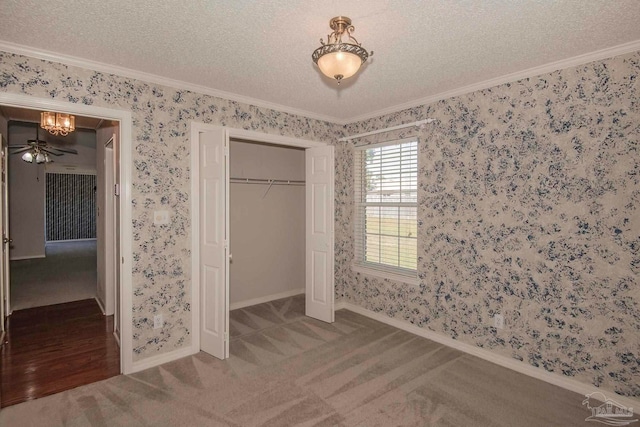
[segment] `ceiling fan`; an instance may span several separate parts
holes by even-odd
[[[32,163],[35,161],[37,164],[54,162],[49,155],[60,156],[66,153],[77,155],[79,153],[75,149],[59,147],[39,139],[39,135],[38,128],[36,128],[36,138],[28,140],[26,144],[10,146],[8,147],[13,150],[11,154],[25,153],[21,157],[25,162]]]

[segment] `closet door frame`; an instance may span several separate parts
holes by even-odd
[[[201,280],[200,273],[200,251],[198,234],[200,229],[199,167],[199,161],[198,157],[200,136],[201,132],[219,131],[224,130],[226,138],[226,150],[228,150],[230,139],[234,139],[302,148],[324,147],[330,144],[325,143],[251,131],[208,124],[193,121],[190,123],[191,129],[191,188],[192,200],[191,211],[192,233],[192,305],[192,344],[191,353],[196,355],[200,350],[200,320],[201,316],[200,309]],[[225,358],[229,357],[228,321],[229,313],[228,288],[228,262],[227,260],[226,283],[227,287],[225,308],[227,333],[225,335]],[[333,296],[334,281],[331,277],[331,288]],[[329,251],[333,258],[333,246]],[[228,170],[226,175],[228,190]]]

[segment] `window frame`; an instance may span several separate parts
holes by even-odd
[[[364,218],[367,206],[376,207],[415,208],[416,233],[417,235],[417,217],[418,205],[417,201],[419,161],[418,157],[419,143],[419,137],[412,137],[371,144],[367,144],[354,147],[354,171],[353,175],[354,189],[354,260],[352,266],[353,271],[373,276],[416,285],[420,284],[417,274],[418,255],[418,238],[416,234],[416,269],[412,269],[380,263],[365,260],[364,249],[366,238],[366,222]],[[392,146],[398,146],[414,141],[416,145],[415,151],[416,158],[415,171],[411,168],[409,172],[416,172],[416,202],[366,202],[361,199],[367,194],[362,192],[363,184],[366,174],[365,170],[366,166],[365,157],[368,149]]]

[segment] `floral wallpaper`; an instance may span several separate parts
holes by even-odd
[[[353,141],[361,145],[416,134],[420,136],[419,160],[418,263],[419,287],[354,273],[349,269],[353,258],[353,222],[352,143],[340,144],[337,150],[336,185],[336,290],[338,297],[355,304],[559,374],[630,397],[640,396],[640,52],[514,82],[346,126],[347,136],[426,118],[437,120],[421,129],[409,129]],[[493,315],[503,314],[506,328],[498,330],[493,327]]]
[[[8,53],[0,52],[0,91],[19,93],[71,102],[132,111],[133,119],[133,285],[133,337],[134,361],[181,348],[190,344],[191,318],[191,268],[190,185],[189,181],[190,147],[189,122],[195,121],[330,143],[341,130],[340,126],[287,113],[243,104],[206,95],[171,88],[122,77]],[[165,226],[154,226],[152,219],[153,210],[169,210],[172,222]],[[153,330],[153,315],[159,312],[163,313],[165,325],[161,330]]]
[[[336,298],[480,347],[627,396],[640,397],[640,224],[639,89],[640,53],[626,55],[507,84],[361,122],[343,126],[132,79],[11,54],[0,52],[0,91],[129,110],[133,113],[133,281],[134,361],[188,346],[191,328],[189,129],[190,120],[332,143],[340,137],[427,118],[437,120],[421,129],[406,129],[336,145]],[[413,135],[420,136],[419,169],[419,287],[353,273],[353,143],[370,143]],[[170,210],[173,220],[169,226],[152,226],[152,212],[160,208]],[[159,331],[152,328],[153,315],[162,310],[167,326]],[[505,329],[495,330],[492,318],[497,312],[505,317]]]

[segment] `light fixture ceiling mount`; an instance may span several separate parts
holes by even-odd
[[[339,85],[342,79],[348,78],[357,73],[361,66],[374,52],[369,53],[352,35],[355,29],[350,18],[343,16],[339,16],[331,19],[329,24],[333,32],[327,36],[326,44],[323,39],[319,39],[322,46],[313,51],[312,59],[318,66],[323,74],[330,78],[336,79]],[[343,36],[346,36],[347,40],[343,42]]]
[[[47,130],[54,135],[66,136],[75,130],[75,117],[72,115],[63,113],[45,112],[41,112],[41,128]]]

